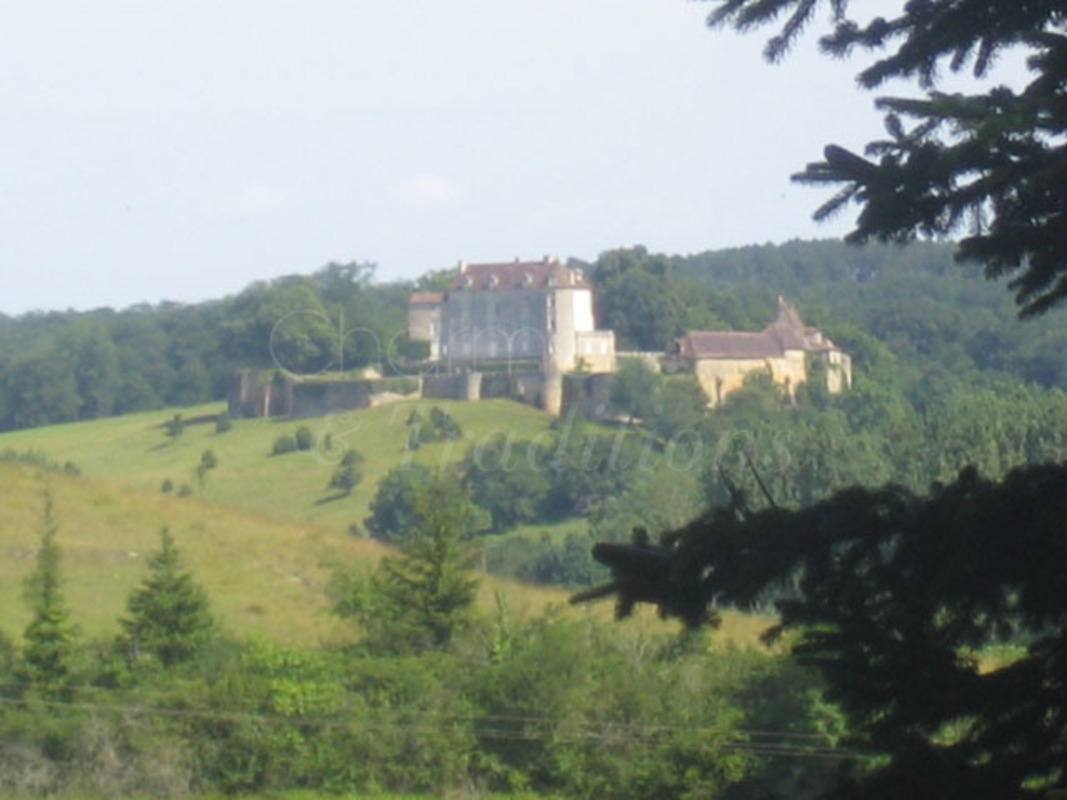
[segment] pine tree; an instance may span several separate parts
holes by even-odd
[[[211,638],[215,629],[205,592],[183,568],[179,552],[168,529],[164,527],[161,532],[161,548],[148,559],[150,575],[130,596],[127,603],[128,615],[119,621],[124,633],[122,642],[132,658],[136,659],[151,654],[166,667],[192,659]]]
[[[411,530],[406,532],[397,556],[384,558],[370,581],[342,577],[337,613],[357,618],[363,629],[365,645],[371,649],[398,652],[415,652],[446,646],[469,621],[478,583],[473,574],[477,556],[472,544],[473,535],[488,527],[488,515],[472,502],[462,484],[453,477],[436,477],[417,493],[415,521]]]
[[[593,554],[613,570],[613,583],[576,595],[575,601],[616,593],[622,615],[639,602],[656,603],[664,615],[678,616],[692,625],[716,621],[716,607],[752,607],[768,596],[777,596],[780,621],[769,637],[791,630],[794,655],[822,672],[830,699],[839,705],[850,723],[850,746],[876,759],[846,779],[832,797],[871,800],[1060,797],[1067,791],[1067,690],[1067,575],[1063,568],[1067,545],[1067,464],[1018,468],[999,483],[985,481],[969,468],[955,481],[921,498],[898,486],[872,490],[855,487],[797,512],[775,507],[754,514],[741,499],[665,536],[662,545],[599,543]],[[1018,648],[1010,663],[991,666],[980,661],[986,646],[1005,643]]]
[[[61,552],[54,539],[58,529],[51,492],[47,487],[44,491],[40,546],[37,554],[35,569],[26,577],[25,596],[32,609],[32,618],[24,632],[24,651],[18,674],[19,682],[26,687],[36,688],[46,697],[65,696],[71,678],[77,631],[62,597],[59,567]]]

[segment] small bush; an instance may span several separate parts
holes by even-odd
[[[362,456],[352,450],[347,450],[339,465],[334,471],[327,488],[336,489],[349,495],[360,482],[363,476],[359,467],[363,460]]]
[[[183,484],[179,489],[177,493],[177,497],[188,497],[193,495],[193,489],[187,484]]]
[[[167,478],[162,482],[161,487],[161,492],[165,493],[169,493],[173,491],[174,485],[171,479]]]
[[[218,434],[224,433],[228,431],[232,428],[232,422],[228,412],[224,411],[217,415],[216,419],[215,432]]]
[[[418,449],[420,445],[440,441],[456,440],[462,438],[462,428],[449,414],[435,405],[430,409],[428,422],[417,409],[413,410],[408,417],[407,422],[410,429],[408,440],[408,449],[413,451]]]
[[[449,414],[435,406],[430,409],[430,422],[437,435],[438,439],[443,441],[448,440],[456,440],[462,438],[462,428]]]
[[[297,442],[293,435],[289,434],[283,434],[274,441],[272,449],[272,455],[280,455],[293,452],[297,450]]]
[[[302,426],[297,429],[295,436],[295,446],[297,450],[306,451],[313,449],[315,442],[315,438],[311,430],[306,426]]]
[[[175,414],[172,418],[164,423],[164,427],[166,435],[171,438],[176,438],[181,436],[184,430],[184,423],[181,414]]]

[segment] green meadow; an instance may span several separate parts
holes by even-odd
[[[47,484],[54,496],[66,597],[83,632],[89,637],[114,635],[128,595],[146,573],[146,556],[157,547],[160,527],[170,526],[187,564],[209,593],[214,612],[229,632],[242,637],[261,636],[280,643],[309,646],[350,641],[358,632],[330,613],[325,589],[336,566],[364,563],[369,571],[389,547],[348,530],[366,517],[377,483],[389,470],[409,459],[434,467],[460,459],[470,444],[501,432],[528,439],[546,430],[553,417],[507,400],[482,402],[412,401],[308,420],[235,420],[232,429],[219,435],[209,418],[223,409],[220,404],[157,411],[1,434],[0,451],[35,451],[56,462],[72,461],[82,472],[78,478],[0,460],[0,602],[5,610],[0,629],[17,638],[29,618],[21,596],[22,578],[32,565],[40,528],[42,492]],[[526,617],[566,604],[568,593],[560,588],[528,585],[487,574],[481,581],[480,604],[488,613],[497,592],[506,595],[511,612]],[[415,454],[407,451],[408,417],[415,408],[425,416],[434,404],[449,412],[465,430],[463,440],[423,445]],[[362,482],[350,496],[337,498],[326,486],[335,463],[347,446],[364,454]],[[321,440],[330,432],[334,448],[270,455],[273,442],[282,433],[291,433],[304,424]],[[753,642],[767,622],[739,615],[727,615],[721,639]],[[558,536],[585,523],[575,520],[549,526],[529,526],[511,534]],[[203,451],[211,449],[219,462],[200,487],[194,473]],[[177,412],[192,422],[177,439],[168,437],[162,424]],[[610,616],[611,603],[566,612]],[[667,625],[648,613],[635,620],[634,627]],[[189,484],[193,494],[179,498],[176,489]],[[176,490],[165,494],[160,485],[169,478]]]
[[[477,403],[413,400],[304,420],[238,419],[226,433],[216,434],[212,417],[225,408],[220,404],[156,411],[0,434],[0,450],[37,451],[58,462],[73,461],[85,476],[156,494],[166,479],[177,489],[187,484],[200,502],[346,530],[350,524],[363,522],[378,482],[391,469],[410,460],[436,467],[460,459],[471,442],[479,442],[499,432],[527,439],[546,429],[553,417],[533,408],[500,399]],[[425,416],[434,405],[452,414],[464,431],[464,439],[423,445],[415,454],[407,451],[408,417],[416,409]],[[363,480],[351,495],[339,498],[327,486],[333,469],[348,447],[363,455]],[[299,426],[308,426],[319,444],[314,450],[271,456],[271,448],[276,437],[294,433]],[[218,462],[201,488],[194,475],[203,451],[213,450]],[[162,425],[176,413],[191,421],[180,437],[168,438]],[[333,446],[328,451],[320,446],[329,434]]]

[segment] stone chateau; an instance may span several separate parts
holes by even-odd
[[[372,405],[405,396],[470,400],[499,396],[525,402],[559,415],[575,404],[593,417],[606,412],[610,375],[615,372],[618,358],[638,358],[658,372],[693,372],[712,407],[719,405],[753,373],[767,373],[791,395],[797,386],[817,376],[833,394],[851,387],[851,359],[819,330],[804,323],[792,305],[779,298],[776,320],[759,332],[690,331],[676,341],[670,353],[617,353],[614,332],[596,328],[594,291],[580,270],[569,268],[555,257],[540,260],[477,264],[460,262],[456,279],[445,293],[415,293],[409,299],[408,336],[429,346],[429,363],[412,375],[391,378],[272,375],[245,370],[236,376],[228,399],[232,416],[311,416]]]
[[[640,357],[655,369],[669,372],[688,371],[695,374],[712,407],[719,404],[751,374],[765,371],[791,394],[815,373],[825,377],[828,390],[835,394],[851,387],[851,359],[819,330],[805,324],[791,305],[779,297],[776,319],[760,332],[692,331],[676,340],[672,353],[616,354],[613,331],[596,330],[593,291],[581,271],[568,268],[556,258],[547,257],[540,261],[479,264],[459,263],[459,274],[448,292],[413,294],[409,306],[409,338],[429,344],[430,356],[447,372],[473,373],[502,365],[538,368],[545,382],[541,389],[542,407],[559,414],[566,400],[561,376],[571,373],[610,374],[615,370],[616,356]]]

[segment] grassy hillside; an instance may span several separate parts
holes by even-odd
[[[157,494],[164,480],[193,487],[197,498],[207,503],[266,514],[271,517],[312,522],[344,531],[352,523],[362,523],[379,480],[391,469],[409,459],[433,466],[448,463],[463,456],[469,444],[497,433],[510,433],[526,439],[545,429],[553,417],[530,407],[502,400],[476,403],[413,400],[301,421],[256,419],[234,421],[232,430],[216,435],[213,423],[189,424],[177,439],[167,438],[162,425],[178,410],[186,420],[216,414],[224,408],[219,404],[138,414],[0,434],[0,450],[35,450],[58,462],[73,461],[86,476]],[[425,416],[435,404],[452,415],[463,428],[464,440],[425,445],[416,453],[407,452],[408,416],[416,408]],[[327,485],[334,467],[347,446],[363,454],[363,481],[350,496],[337,499]],[[334,448],[270,456],[272,444],[279,435],[291,433],[304,424],[320,439],[331,433]],[[193,475],[203,452],[209,449],[215,453],[219,466],[210,472],[202,492]]]
[[[89,637],[114,634],[129,591],[146,575],[146,556],[157,547],[160,525],[170,525],[190,569],[207,589],[215,611],[229,631],[243,636],[260,635],[282,642],[300,644],[347,640],[355,632],[329,612],[324,590],[334,565],[364,561],[370,566],[388,549],[380,544],[323,526],[232,508],[194,498],[182,499],[93,479],[42,474],[33,468],[0,463],[0,604],[4,609],[0,630],[17,637],[29,619],[21,594],[22,578],[31,567],[38,540],[43,486],[48,483],[54,496],[66,597],[77,621]],[[525,586],[487,575],[482,582],[482,601],[488,609],[494,592],[504,592],[516,614],[531,614],[567,600],[564,590]]]
[[[298,645],[351,639],[353,628],[330,614],[324,590],[335,565],[365,561],[369,567],[389,548],[349,533],[348,524],[363,521],[378,479],[408,457],[432,466],[461,458],[470,442],[504,431],[526,439],[545,429],[552,418],[534,409],[504,401],[461,403],[416,401],[305,421],[237,420],[230,431],[216,435],[213,423],[193,424],[176,440],[168,439],[161,426],[175,411],[163,411],[0,434],[0,451],[36,451],[58,462],[72,461],[83,471],[81,477],[44,473],[33,467],[0,462],[0,602],[5,610],[0,629],[16,637],[29,619],[21,597],[22,578],[31,567],[38,538],[43,487],[49,483],[55,499],[66,595],[77,621],[88,636],[114,635],[129,592],[146,573],[146,556],[158,546],[158,531],[164,523],[171,528],[191,570],[209,592],[215,612],[229,631]],[[487,575],[481,583],[481,606],[491,608],[495,591],[504,593],[513,612],[524,617],[567,602],[566,590],[526,585]],[[448,410],[465,430],[463,441],[425,445],[414,455],[406,450],[408,414],[417,406],[425,414],[433,404]],[[364,454],[364,480],[351,496],[330,501],[326,483],[344,445]],[[331,431],[337,451],[269,455],[275,437],[293,430],[305,423],[319,436]],[[765,622],[733,615],[727,619],[723,639],[751,643]],[[192,475],[202,451],[211,448],[219,459],[202,492]],[[195,487],[191,498],[162,493],[159,486],[166,478]],[[220,405],[180,409],[187,420],[219,412]],[[610,603],[571,612],[610,615]],[[649,614],[633,622],[637,628],[662,625]]]

